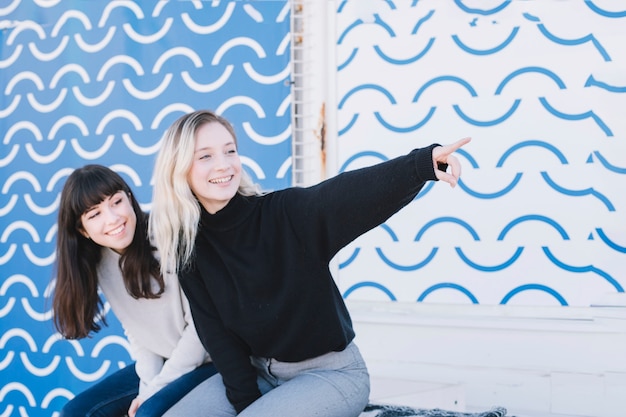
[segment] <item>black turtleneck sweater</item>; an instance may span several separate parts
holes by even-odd
[[[195,256],[190,266],[180,273],[180,282],[189,300],[198,334],[223,379],[229,400],[239,413],[260,396],[256,381],[256,372],[250,361],[250,355],[275,359],[286,362],[297,362],[330,352],[343,350],[355,336],[349,314],[329,269],[329,262],[339,250],[364,233],[381,224],[414,199],[427,180],[436,180],[433,168],[432,146],[414,150],[410,154],[366,168],[345,172],[309,188],[290,188],[261,196],[247,197],[237,194],[223,209],[212,215],[203,209],[195,245]]]

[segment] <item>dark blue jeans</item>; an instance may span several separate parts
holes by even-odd
[[[59,417],[121,417],[126,415],[132,401],[138,394],[139,381],[134,364],[122,369],[107,377],[90,388],[77,395],[64,406]],[[137,412],[135,417],[159,417],[195,387],[217,372],[212,363],[208,363],[180,377],[166,386],[142,403]]]

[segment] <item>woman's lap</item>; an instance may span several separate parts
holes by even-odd
[[[356,346],[352,344],[342,352],[338,352],[298,363],[287,363],[270,360],[266,365],[271,367],[271,374],[262,368],[262,359],[256,359],[258,372],[258,384],[263,396],[240,413],[237,417],[274,417],[278,415],[296,415],[300,417],[349,417],[358,416],[367,404],[369,396],[369,377],[366,367]],[[163,417],[232,417],[237,415],[227,398],[221,376],[217,374],[200,384],[166,413]]]
[[[65,405],[61,411],[59,417],[116,417],[123,416],[127,411],[133,399],[137,396],[138,392],[139,381],[133,365],[130,365],[112,374],[76,396]]]
[[[59,417],[118,417],[125,416],[133,399],[138,395],[139,380],[133,365],[129,365],[104,379],[76,396],[63,407]],[[144,401],[137,411],[136,417],[160,417],[171,407],[199,384],[217,372],[212,363],[208,363],[180,377],[166,386]]]

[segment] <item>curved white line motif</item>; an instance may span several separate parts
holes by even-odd
[[[124,348],[129,354],[131,350],[129,341],[124,337],[117,335],[110,335],[101,339],[93,348],[90,356],[93,358],[97,358],[103,349],[110,345],[118,345]]]
[[[63,13],[61,17],[58,19],[51,32],[51,37],[56,37],[60,31],[63,25],[71,19],[75,19],[80,21],[83,25],[86,30],[91,30],[92,28],[91,22],[85,13],[81,12],[78,10],[72,9],[74,10],[69,10]]]
[[[5,167],[9,165],[15,158],[19,150],[19,146],[18,144],[14,144],[11,148],[11,149],[8,155],[0,160],[0,167]],[[0,215],[2,215],[2,209],[0,209]],[[2,116],[0,116],[1,120]]]
[[[139,203],[141,209],[145,212],[151,212],[152,206],[151,202],[147,202],[149,203]]]
[[[47,138],[52,141],[56,136],[59,129],[64,126],[68,124],[73,124],[79,128],[80,132],[83,136],[87,136],[89,133],[87,126],[83,120],[77,116],[71,115],[66,115],[57,120],[51,128]]]
[[[51,297],[56,285],[56,277],[53,277],[48,283],[48,284],[44,290],[43,295],[46,299],[47,298]]]
[[[50,83],[50,89],[55,89],[60,79],[65,75],[72,72],[78,74],[78,75],[84,83],[89,83],[90,81],[89,75],[85,68],[75,63],[71,63],[63,66],[54,74]]]
[[[98,23],[98,27],[103,27],[108,19],[111,13],[115,8],[120,7],[125,7],[132,11],[139,20],[144,18],[143,10],[142,12],[141,7],[134,2],[130,0],[117,0],[119,1],[109,2],[105,8],[102,12],[101,18]]]
[[[0,257],[0,265],[3,265],[9,262],[15,253],[17,249],[17,245],[15,244],[11,244],[10,243],[9,248],[5,254],[1,256]]]
[[[18,195],[14,193],[9,200],[9,201],[5,207],[0,207],[0,217],[4,216],[12,210],[15,206],[18,200]]]
[[[229,98],[222,103],[218,106],[215,112],[220,115],[224,114],[226,110],[233,106],[238,105],[245,105],[252,109],[255,113],[258,118],[262,119],[266,117],[263,107],[259,103],[259,102],[248,96],[234,96]]]
[[[65,344],[68,343],[73,347],[76,353],[76,356],[81,357],[85,357],[85,353],[81,343],[74,339],[65,339],[57,332],[48,338],[44,344],[42,350],[43,353],[49,353],[52,347],[55,343],[60,342]]]
[[[7,407],[1,414],[0,412],[0,417],[11,417],[13,412],[14,406],[10,404]],[[54,417],[56,417],[55,415]]]
[[[39,257],[33,253],[31,249],[29,244],[26,243],[22,245],[23,251],[31,263],[37,266],[48,266],[53,264],[55,260],[56,256],[55,250],[48,256],[44,258]]]
[[[4,307],[0,308],[0,318],[2,318],[8,315],[11,311],[15,304],[16,300],[14,297],[10,297]],[[0,366],[0,371],[2,368],[2,366]]]
[[[243,165],[249,168],[254,172],[255,176],[259,179],[265,179],[266,177],[261,166],[254,160],[248,157],[242,156],[240,156],[241,161],[242,165]]]
[[[100,41],[94,44],[89,44],[84,41],[81,34],[75,34],[74,39],[79,48],[84,52],[89,53],[97,53],[101,51],[107,47],[113,38],[117,28],[113,26],[108,29],[107,33],[104,38]]]
[[[36,5],[40,7],[45,8],[53,7],[61,3],[62,0],[33,0],[33,1]]]
[[[5,296],[9,288],[14,284],[22,284],[26,286],[30,292],[33,297],[38,297],[39,295],[37,288],[33,281],[28,276],[21,274],[14,274],[5,280],[0,288],[0,295]]]
[[[52,320],[53,312],[52,307],[46,311],[42,312],[35,311],[27,298],[22,298],[21,301],[22,306],[25,311],[29,316],[31,318],[36,321],[43,322]]]
[[[287,126],[285,130],[277,135],[269,137],[270,136],[262,136],[255,131],[253,129],[249,122],[243,122],[242,125],[245,131],[250,138],[255,142],[264,145],[275,145],[283,142],[288,139],[291,135],[291,125]]]
[[[213,65],[218,65],[222,57],[232,48],[239,46],[247,46],[257,53],[257,57],[261,58],[265,58],[266,54],[262,46],[256,41],[248,37],[237,37],[231,39],[223,44],[218,50],[215,54],[211,63]]]
[[[10,95],[12,92],[14,87],[20,82],[24,80],[29,80],[33,82],[39,91],[43,91],[45,86],[43,82],[39,76],[35,73],[31,71],[22,71],[12,78],[7,84],[5,91],[6,95]]]
[[[9,189],[13,184],[19,180],[25,180],[29,182],[33,187],[36,192],[41,192],[41,187],[37,179],[31,172],[25,171],[17,171],[10,176],[6,181],[2,189],[2,194],[7,194]]]
[[[290,2],[285,2],[283,8],[278,15],[275,21],[276,22],[278,23],[283,22],[288,18],[290,14],[291,6]]]
[[[191,60],[195,68],[201,68],[203,65],[202,59],[200,57],[195,51],[189,48],[185,47],[176,47],[168,50],[163,53],[156,61],[154,65],[152,70],[152,74],[157,74],[166,61],[173,57],[180,55],[185,56]]]
[[[276,116],[280,117],[285,115],[288,110],[289,110],[292,100],[291,94],[287,94],[286,96],[279,106],[276,112]]]
[[[58,366],[60,362],[60,356],[54,355],[52,360],[48,366],[42,368],[38,368],[31,363],[28,357],[25,352],[20,352],[20,357],[25,368],[33,375],[40,377],[47,376],[54,372]]]
[[[47,61],[51,61],[59,57],[65,50],[69,42],[69,37],[64,35],[61,41],[56,49],[48,53],[43,52],[39,50],[35,44],[31,42],[27,45],[32,55],[40,61],[46,62]]]
[[[15,356],[15,352],[13,351],[8,351],[6,356],[5,357],[5,358],[0,361],[0,371],[8,367],[11,363]],[[1,318],[3,316],[1,315],[0,315]],[[13,300],[15,299],[10,299]]]
[[[14,337],[19,337],[23,339],[27,343],[29,347],[31,352],[37,352],[37,346],[33,338],[26,330],[19,328],[14,328],[6,331],[0,338],[0,348],[5,348],[7,341]]]
[[[194,91],[201,93],[206,93],[210,92],[215,91],[221,87],[227,82],[231,75],[234,69],[234,65],[227,65],[224,70],[221,76],[215,81],[211,83],[207,84],[200,84],[193,80],[190,75],[188,71],[184,71],[181,73],[181,77],[187,86],[191,88]]]
[[[260,84],[269,85],[275,84],[281,82],[286,79],[289,75],[291,71],[291,67],[288,62],[283,70],[276,74],[267,76],[258,73],[252,66],[249,62],[243,63],[243,67],[248,76],[253,80]]]
[[[68,176],[75,170],[72,168],[64,168],[57,171],[57,172],[52,175],[46,187],[46,191],[51,192],[54,187],[58,181],[64,177]]]
[[[72,91],[77,100],[83,105],[90,107],[94,107],[101,104],[106,101],[114,89],[115,81],[111,80],[107,83],[106,89],[98,96],[93,98],[88,98],[82,94],[78,86],[72,86]]]
[[[116,109],[106,114],[101,120],[98,125],[96,129],[96,134],[101,134],[108,123],[113,120],[117,118],[121,118],[129,120],[137,131],[143,130],[140,118],[136,115],[130,111],[125,109]]]
[[[127,147],[135,154],[143,156],[155,154],[157,153],[160,147],[160,141],[151,146],[147,147],[141,147],[133,142],[133,141],[129,134],[125,133],[122,134],[122,138]]]
[[[141,65],[138,61],[131,57],[127,55],[118,55],[113,57],[106,61],[98,73],[96,79],[98,81],[103,81],[105,75],[114,65],[119,64],[126,64],[132,68],[135,72],[138,77],[144,75],[144,71]]]
[[[168,5],[169,2],[157,2],[155,5],[155,6],[151,15],[151,17],[158,17],[165,6]]]
[[[43,312],[39,312],[33,309],[28,298],[22,298],[21,303],[23,308],[29,317],[35,321],[42,322],[51,320],[53,312],[52,309]]]
[[[171,27],[174,20],[170,17],[165,20],[162,28],[155,33],[151,35],[143,35],[136,32],[132,26],[128,23],[123,24],[122,27],[127,36],[134,41],[141,44],[147,44],[156,43],[166,35]]]
[[[99,379],[106,374],[111,363],[109,360],[105,360],[97,371],[90,373],[83,372],[78,369],[71,357],[65,357],[66,363],[71,373],[78,379],[85,382],[93,382]]]
[[[253,5],[249,4],[245,4],[242,9],[257,23],[261,23],[264,21],[263,16]]]
[[[31,20],[24,20],[15,23],[17,23],[13,31],[10,32],[7,38],[7,45],[12,45],[14,41],[20,33],[26,30],[33,30],[41,40],[46,38],[45,32],[41,26],[35,22]]]
[[[37,141],[42,141],[43,137],[41,132],[37,126],[31,121],[21,121],[12,125],[7,132],[4,138],[3,143],[5,145],[7,145],[15,134],[20,130],[24,129],[30,131],[34,136]]]
[[[185,103],[173,103],[166,106],[160,111],[158,113],[151,124],[151,129],[156,130],[165,117],[172,113],[176,113],[179,112],[185,114],[194,111],[193,107]]]
[[[0,16],[6,16],[16,10],[18,6],[21,2],[21,0],[14,0],[14,2],[9,4],[5,7],[0,8]]]
[[[280,178],[280,179],[284,178],[290,168],[291,168],[292,164],[292,157],[290,156],[286,158],[279,168],[279,169],[276,174],[276,178]]]
[[[18,60],[20,55],[23,50],[23,45],[18,45],[10,56],[4,60],[0,60],[0,69],[5,69],[9,67],[14,64]]]
[[[287,33],[282,40],[276,50],[276,56],[280,56],[284,54],[289,51],[289,46],[291,43],[291,34]]]
[[[123,164],[110,165],[110,169],[119,173],[123,173],[129,176],[132,180],[134,185],[138,187],[142,186],[142,182],[140,177],[134,169],[127,165]]]
[[[73,148],[78,155],[82,158],[88,160],[94,160],[104,155],[109,149],[112,145],[114,139],[114,135],[109,135],[106,140],[102,147],[96,150],[91,152],[84,150],[76,139],[71,139],[71,143]]]
[[[186,27],[192,32],[201,35],[205,35],[217,32],[218,31],[227,24],[232,15],[235,6],[235,2],[229,2],[224,13],[216,23],[206,26],[201,26],[195,23],[190,17],[188,13],[184,13],[181,15],[181,19]]]
[[[132,83],[131,79],[123,79],[122,82],[124,86],[130,95],[138,99],[143,100],[150,100],[155,98],[162,94],[167,88],[171,82],[173,75],[171,74],[166,74],[162,81],[160,85],[154,89],[150,91],[142,91],[137,89]]]
[[[35,214],[40,216],[44,216],[49,215],[53,213],[58,209],[60,202],[60,194],[58,195],[53,203],[47,206],[40,206],[35,203],[30,194],[24,194],[24,198],[27,205],[31,211]]]
[[[0,110],[0,119],[4,119],[6,117],[10,116],[15,110],[22,99],[22,96],[18,94],[18,95],[14,96],[13,99],[9,105],[4,110]]]
[[[41,403],[41,408],[44,409],[48,408],[48,407],[53,400],[59,397],[63,397],[69,400],[73,398],[74,394],[70,391],[64,388],[56,388],[51,390],[46,394]]]
[[[27,93],[27,99],[32,108],[37,111],[41,113],[48,113],[53,111],[57,109],[62,103],[65,99],[67,95],[67,88],[62,88],[59,94],[55,100],[51,103],[46,105],[42,104],[37,101],[32,93]]]
[[[58,225],[55,221],[53,224],[46,235],[44,239],[44,242],[49,243],[51,243],[58,230]],[[58,194],[57,199],[54,201],[56,202],[60,201],[60,194]]]
[[[37,231],[34,226],[30,223],[22,220],[18,220],[11,223],[5,229],[2,234],[0,238],[0,242],[6,243],[9,236],[15,231],[20,229],[24,230],[29,233],[32,239],[36,243],[40,243],[40,238]]]
[[[21,392],[27,400],[29,405],[34,408],[36,404],[35,399],[32,393],[24,384],[16,382],[10,382],[0,389],[0,402],[3,402],[4,398],[9,392],[16,391]]]

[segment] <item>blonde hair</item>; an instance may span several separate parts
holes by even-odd
[[[235,132],[231,124],[224,118],[208,110],[201,110],[184,115],[174,122],[164,134],[160,150],[155,163],[152,211],[149,220],[149,232],[161,256],[161,273],[176,273],[186,266],[192,258],[201,210],[199,202],[193,193],[187,181],[187,175],[191,167],[194,152],[196,131],[206,123],[220,123],[230,132],[237,143]],[[242,177],[238,193],[248,196],[261,194],[260,188],[242,169]]]

